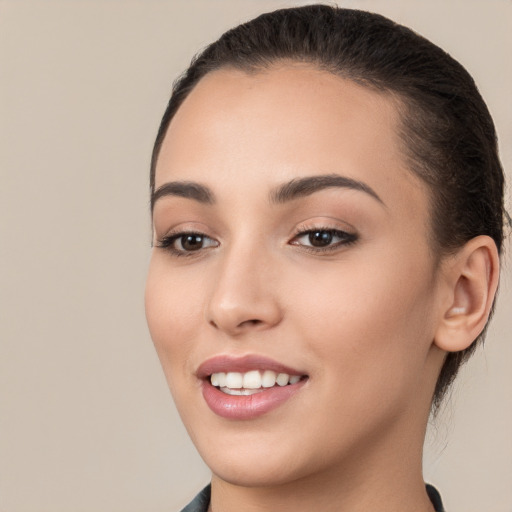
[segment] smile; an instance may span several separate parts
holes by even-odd
[[[226,372],[213,373],[210,377],[210,383],[224,393],[231,395],[242,395],[246,396],[261,392],[275,386],[282,386],[293,385],[300,381],[302,377],[299,375],[290,375],[286,373],[277,373],[272,370],[252,370],[244,373],[236,372]]]
[[[207,405],[215,414],[224,418],[234,420],[244,420],[253,419],[265,414],[285,403],[301,389],[308,379],[307,375],[261,356],[247,356],[241,357],[219,356],[206,361],[199,367],[197,375],[202,381],[202,394]]]

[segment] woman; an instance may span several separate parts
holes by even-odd
[[[178,410],[195,445],[212,472],[212,483],[184,510],[226,512],[234,510],[443,511],[438,493],[422,481],[422,447],[429,412],[438,406],[461,365],[473,351],[487,324],[497,287],[503,231],[503,178],[492,120],[469,74],[455,61],[427,40],[379,15],[318,5],[272,12],[228,32],[199,55],[174,88],[155,143],[151,173],[151,197],[154,243],[146,290],[146,310],[150,331]]]

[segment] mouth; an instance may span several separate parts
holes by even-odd
[[[235,420],[245,420],[255,418],[267,413],[286,402],[299,391],[309,378],[306,373],[293,369],[262,356],[247,356],[241,357],[219,356],[208,360],[200,366],[197,372],[197,377],[203,381],[202,392],[207,405],[215,414],[224,418]]]
[[[223,372],[213,373],[209,378],[211,385],[215,387],[225,394],[236,396],[247,396],[263,392],[277,386],[282,387],[296,384],[303,379],[307,379],[307,375],[301,375],[284,373],[278,373],[272,370],[252,370],[244,373],[238,372]]]

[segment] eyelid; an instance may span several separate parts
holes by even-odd
[[[298,223],[291,233],[291,237],[294,237],[300,234],[307,233],[314,231],[336,231],[354,235],[358,234],[356,228],[352,225],[339,219],[330,217],[320,217],[318,218],[313,218],[302,221]]]
[[[154,220],[153,225],[153,229],[155,244],[160,240],[163,240],[179,234],[194,234],[206,236],[210,238],[216,238],[216,236],[209,227],[205,223],[198,221],[170,222],[162,222],[159,226]]]

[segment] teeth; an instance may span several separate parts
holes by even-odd
[[[225,387],[227,387],[233,389],[233,388],[238,389],[243,387],[243,376],[241,373],[233,372],[229,372],[226,374]]]
[[[243,396],[251,395],[257,393],[261,392],[260,391],[259,389],[231,389],[227,387],[222,387],[221,390],[223,392],[230,395],[238,395],[236,396],[245,395]]]
[[[288,384],[290,376],[289,375],[284,373],[279,373],[276,379],[277,384],[280,386],[284,386]]]
[[[267,370],[263,372],[262,381],[262,386],[265,388],[269,388],[274,386],[276,382],[276,375],[275,371]]]
[[[212,385],[219,388],[224,392],[231,395],[249,395],[253,394],[262,388],[270,388],[276,385],[283,386],[290,384],[295,384],[301,380],[301,376],[297,375],[291,375],[284,373],[277,374],[271,370],[267,370],[261,371],[257,370],[253,370],[245,373],[235,372],[224,372],[214,373],[209,377]]]
[[[218,375],[217,373],[218,385],[219,387],[223,387],[226,386],[226,374],[224,373],[219,373]]]
[[[248,389],[259,389],[262,385],[262,379],[259,371],[256,370],[248,372],[243,375],[243,388]]]

